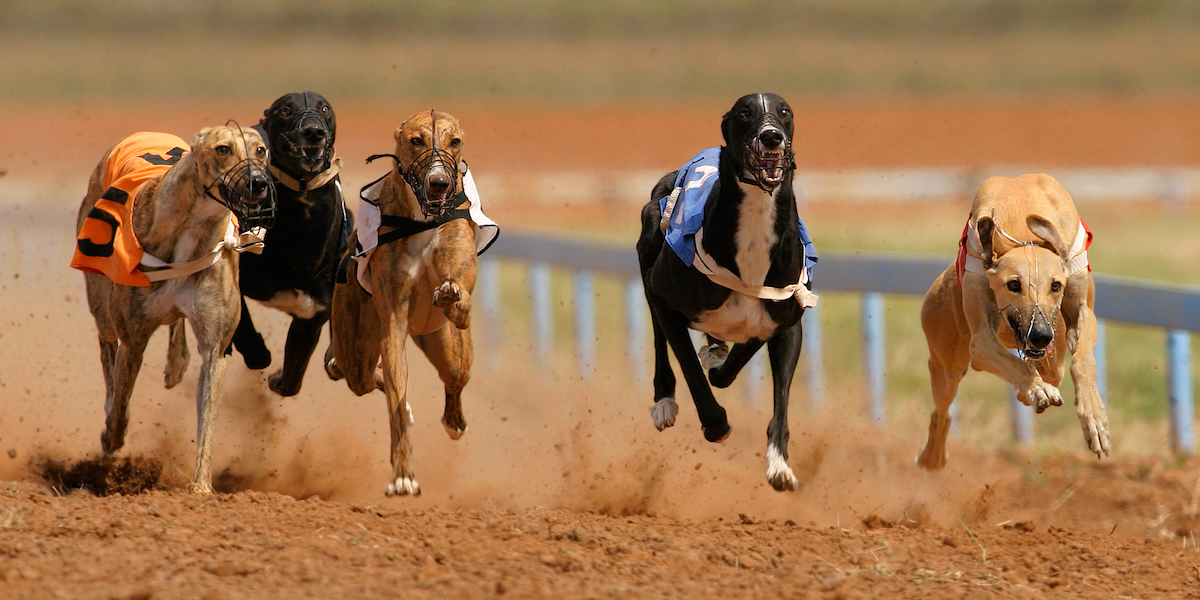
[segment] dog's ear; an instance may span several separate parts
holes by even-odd
[[[993,235],[994,229],[994,224],[992,218],[984,216],[979,218],[976,224],[976,230],[982,249],[981,255],[983,264],[986,269],[990,269],[994,267]]]
[[[1066,255],[1068,248],[1063,244],[1062,239],[1056,227],[1048,220],[1038,215],[1029,215],[1026,220],[1027,226],[1032,233],[1043,240],[1050,246],[1050,250],[1061,256],[1065,260],[1069,259]]]
[[[192,147],[202,146],[213,129],[212,127],[204,127],[195,134],[191,142]]]
[[[734,110],[732,109],[722,117],[721,128],[723,138],[726,146],[730,146],[731,126],[734,116]]]

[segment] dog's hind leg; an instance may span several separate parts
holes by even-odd
[[[676,380],[675,375],[669,361],[667,341],[661,326],[655,313],[651,310],[651,317],[655,356],[655,370],[653,382],[655,403],[651,408],[652,418],[657,429],[661,431],[674,425],[678,410],[678,406],[674,399]]]
[[[954,273],[947,270],[933,285],[922,305],[921,320],[930,353],[928,365],[935,408],[931,414],[928,438],[917,458],[917,465],[928,470],[938,470],[945,466],[947,457],[946,442],[952,418],[949,409],[955,398],[959,384],[969,368],[971,359],[970,337],[965,319],[960,309],[961,301]]]
[[[317,313],[312,319],[293,318],[289,328],[285,348],[283,367],[272,374],[268,379],[268,388],[282,396],[294,396],[300,391],[303,378],[312,355],[319,341],[322,328],[328,320],[328,313]]]
[[[465,433],[467,426],[462,409],[461,394],[470,377],[470,370],[473,359],[470,329],[459,329],[451,324],[444,324],[440,329],[430,334],[412,337],[416,343],[437,370],[445,388],[445,406],[442,423],[451,439],[457,440]]]
[[[102,342],[102,361],[106,360],[106,355],[111,355],[111,362],[106,365],[106,381],[111,381],[107,391],[105,404],[106,420],[106,428],[101,437],[102,450],[108,455],[123,447],[129,419],[128,406],[134,385],[141,366],[146,343],[150,336],[145,332],[138,332],[145,334],[130,337],[120,342]]]
[[[660,327],[663,335],[674,352],[698,412],[705,438],[711,442],[720,442],[727,438],[731,430],[725,410],[718,404],[713,395],[688,333],[688,324],[686,316],[667,306],[657,295],[647,294],[652,314]],[[655,352],[661,355],[655,358],[659,363],[666,362],[665,352],[661,353]],[[658,393],[658,384],[656,380],[656,397]],[[660,344],[656,339],[656,347]]]
[[[242,356],[247,367],[254,370],[266,369],[271,363],[272,357],[261,334],[255,328],[244,295],[241,299],[241,316],[232,341],[234,346]]]
[[[170,390],[181,381],[189,362],[190,356],[187,345],[185,321],[181,319],[169,326],[168,356],[164,371],[165,387]]]
[[[776,491],[795,491],[798,486],[797,479],[786,462],[788,457],[787,447],[790,436],[787,418],[791,384],[798,361],[802,344],[802,326],[798,321],[794,326],[781,332],[767,341],[769,359],[772,371],[773,387],[773,414],[767,429],[767,480]]]
[[[764,340],[752,339],[746,342],[733,345],[724,361],[718,366],[708,370],[708,378],[711,385],[721,389],[729,387],[740,372],[764,344]]]

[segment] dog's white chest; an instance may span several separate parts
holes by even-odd
[[[771,266],[771,250],[778,238],[775,229],[775,198],[756,187],[742,184],[744,196],[740,209],[738,227],[735,240],[736,260],[741,281],[750,286],[762,286]],[[761,300],[733,292],[721,307],[701,315],[698,321],[692,324],[693,328],[729,342],[740,343],[752,338],[768,338],[775,332],[777,325],[765,309]]]
[[[307,319],[313,318],[321,307],[311,296],[300,290],[292,289],[278,291],[268,300],[260,302],[265,306],[277,309],[298,318]]]
[[[741,343],[753,338],[765,339],[773,336],[778,325],[766,311],[762,300],[733,292],[720,308],[701,314],[699,319],[691,324],[691,328],[708,334],[719,339],[734,343]]]

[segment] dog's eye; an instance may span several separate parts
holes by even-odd
[[[791,117],[791,113],[790,109],[786,108],[782,108],[780,111],[781,116],[786,119]]]
[[[455,148],[459,147],[461,144],[461,139],[457,138],[453,138],[450,142],[450,147]]]
[[[1062,287],[1062,283],[1057,281],[1053,281],[1050,287],[1051,292],[1057,293],[1057,292],[1061,291]]]
[[[330,112],[330,107],[326,105],[321,107],[321,111],[323,115],[328,115]]]
[[[280,109],[278,113],[280,117],[285,119],[290,117],[292,113],[291,109],[285,107]]]
[[[258,146],[255,151],[256,156],[260,157],[264,157],[266,155],[267,151],[265,147],[263,146]]]
[[[223,156],[228,155],[232,152],[231,147],[227,145],[220,145],[215,148],[216,154]]]
[[[424,140],[420,137],[414,137],[410,139],[410,145],[418,147],[423,147],[425,144]]]
[[[751,116],[749,109],[743,108],[738,113],[738,118],[745,120],[750,118]]]
[[[1014,293],[1020,293],[1022,288],[1020,280],[1013,280],[1006,283],[1006,288],[1010,291]]]

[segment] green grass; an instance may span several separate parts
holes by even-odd
[[[1186,1],[1076,0],[895,1],[871,0],[640,2],[630,0],[596,3],[550,0],[454,2],[251,2],[155,3],[138,0],[82,3],[68,0],[0,3],[0,97],[101,99],[260,96],[303,86],[340,97],[371,96],[597,101],[736,96],[748,89],[771,89],[794,98],[806,95],[870,97],[968,95],[1014,97],[1067,93],[1119,95],[1188,94],[1200,93],[1200,8]]]

